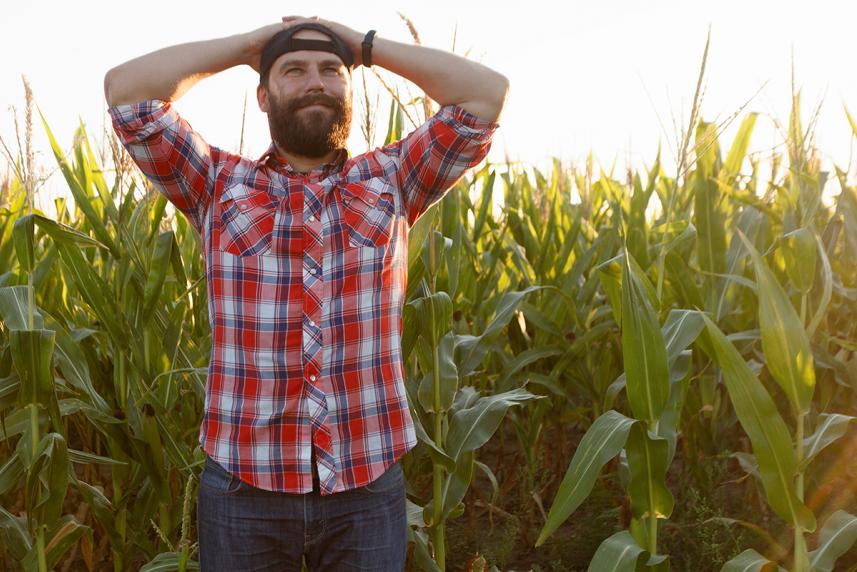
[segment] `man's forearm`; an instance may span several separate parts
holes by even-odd
[[[375,37],[372,50],[372,63],[410,80],[422,89],[428,96],[442,105],[456,104],[477,116],[488,121],[497,121],[506,99],[509,83],[505,76],[483,65],[446,51]]]
[[[149,99],[176,100],[201,79],[237,65],[249,63],[250,37],[245,33],[222,38],[188,43],[167,47],[133,59],[111,69],[106,73],[104,84],[105,96],[109,105],[140,102]]]

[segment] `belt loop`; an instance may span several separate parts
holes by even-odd
[[[315,451],[313,446],[311,457],[311,467],[313,483],[313,492],[316,493],[320,492],[320,481],[317,469]]]

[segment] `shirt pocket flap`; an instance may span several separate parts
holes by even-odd
[[[262,254],[270,249],[275,216],[277,209],[277,200],[266,192],[244,184],[239,184],[225,188],[219,198],[221,231],[219,236],[221,250],[234,255],[243,256]]]
[[[263,207],[277,204],[277,199],[266,192],[262,190],[258,190],[246,184],[238,184],[227,187],[223,190],[218,200],[221,204],[234,200],[239,209],[244,210],[253,207]]]
[[[396,188],[383,177],[376,177],[367,180],[353,183],[347,183],[342,186],[343,192],[343,201],[346,205],[350,202],[352,198],[357,198],[363,202],[373,206],[378,205],[380,201],[385,199],[393,203],[392,196]]]
[[[389,242],[396,211],[396,202],[394,197],[395,187],[381,177],[375,177],[367,180],[345,184],[340,187],[342,193],[343,217],[352,246],[364,246],[375,247],[382,246]]]

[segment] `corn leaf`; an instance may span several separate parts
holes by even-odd
[[[789,430],[776,408],[773,400],[734,346],[705,314],[701,314],[705,322],[707,336],[701,345],[704,351],[720,366],[728,392],[738,418],[752,444],[769,504],[779,516],[791,524],[811,532],[816,528],[815,516],[796,496],[793,480],[797,470],[797,462],[789,437]]]
[[[654,514],[656,518],[669,518],[674,508],[674,497],[664,483],[670,460],[668,443],[665,438],[650,435],[643,423],[637,423],[631,430],[627,440],[626,449],[630,474],[629,490],[631,499],[631,510],[635,517],[642,519]]]
[[[764,557],[753,549],[747,549],[737,556],[728,561],[721,569],[721,572],[772,572],[780,569],[775,562],[773,562]]]
[[[809,553],[811,571],[816,572],[832,572],[838,558],[850,550],[851,546],[857,541],[857,518],[843,510],[837,510],[826,521],[819,534],[819,544],[817,549]]]
[[[586,432],[574,454],[551,507],[545,524],[536,542],[538,548],[580,505],[588,496],[602,467],[619,453],[626,443],[630,429],[637,422],[613,410],[609,410],[600,416]]]
[[[622,267],[622,345],[629,402],[636,418],[654,423],[658,420],[669,398],[669,373],[666,350],[662,333],[655,312],[636,272],[632,270],[630,254],[626,252],[626,258]]]
[[[758,286],[759,320],[762,339],[762,345],[767,365],[772,375],[785,392],[796,412],[808,412],[815,385],[815,377],[814,364],[808,338],[799,318],[787,295],[759,253],[738,229],[737,232],[750,254],[754,264]]]
[[[835,414],[821,413],[818,418],[818,424],[815,432],[804,440],[804,453],[803,466],[808,466],[817,455],[825,448],[833,443],[840,438],[845,435],[851,422],[857,421],[857,417],[840,414]]]
[[[667,557],[660,555],[650,555],[648,551],[639,546],[633,536],[627,531],[621,531],[611,536],[603,541],[593,557],[588,568],[588,572],[641,572],[645,571],[660,572],[666,572],[670,569]]]

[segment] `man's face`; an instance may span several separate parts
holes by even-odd
[[[258,87],[257,92],[260,108],[267,113],[272,139],[286,151],[305,157],[320,158],[336,149],[344,147],[350,131],[352,115],[350,74],[338,56],[328,52],[308,50],[283,53],[271,66],[266,82]],[[329,39],[325,34],[314,30],[302,30],[295,34],[295,38]]]

